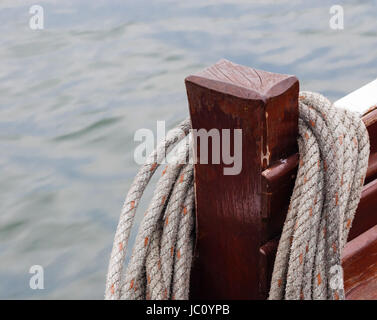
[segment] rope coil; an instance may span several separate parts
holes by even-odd
[[[337,109],[323,96],[315,93],[301,92],[299,100],[299,140],[300,162],[293,193],[277,252],[271,284],[269,299],[345,299],[341,263],[341,257],[361,194],[369,159],[369,138],[364,123],[358,115],[344,109]]]
[[[188,299],[188,291],[193,245],[194,215],[193,166],[188,162],[189,148],[187,143],[179,149],[175,161],[166,167],[157,184],[153,197],[141,223],[132,256],[123,279],[122,274],[128,240],[136,211],[142,195],[146,187],[157,168],[167,154],[188,134],[191,127],[190,120],[186,119],[176,128],[169,131],[166,137],[157,147],[148,158],[137,174],[126,197],[122,210],[114,240],[107,277],[105,299],[167,299],[171,298],[180,299]]]
[[[368,163],[369,153],[369,138],[364,124],[358,115],[342,109],[336,109],[323,95],[307,92],[301,92],[299,102],[299,139],[300,163],[294,189],[275,260],[269,299],[344,299],[344,292],[340,257],[359,201]],[[173,149],[189,132],[191,127],[189,118],[170,131],[149,157],[134,179],[123,206],[115,236],[108,270],[105,295],[105,299],[188,299],[190,274],[194,242],[195,206],[193,180],[193,165],[188,161],[190,146],[186,143],[178,152],[176,162],[167,166],[157,184],[153,197],[139,229],[131,259],[124,273],[123,268],[128,241],[136,210],[146,186],[167,153]],[[338,267],[338,281],[333,281],[334,267]]]

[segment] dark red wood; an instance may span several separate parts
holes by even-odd
[[[371,154],[373,154],[377,152],[377,109],[375,109],[364,115],[363,118],[362,118],[368,130],[370,140],[371,150]]]
[[[197,228],[197,238],[191,278],[190,299],[265,299],[265,277],[259,268],[265,268],[260,251],[260,247],[264,241],[264,222],[262,218],[262,187],[261,172],[274,162],[297,152],[298,93],[299,89],[298,80],[293,76],[274,74],[234,64],[224,59],[213,66],[186,79],[186,85],[193,129],[242,129],[242,172],[238,175],[224,175],[223,169],[226,165],[222,162],[218,164],[195,164],[195,185]],[[200,151],[200,141],[194,146]]]
[[[273,165],[262,172],[262,180],[263,194],[265,195],[262,209],[265,220],[264,238],[265,242],[272,239],[280,234],[284,223],[289,204],[289,200],[291,196],[294,186],[299,158],[298,154],[296,153],[286,159],[277,161]]]
[[[346,294],[346,298],[349,300],[377,300],[377,226],[373,227],[348,243],[347,244],[344,250],[342,266],[344,270],[344,282]]]
[[[373,180],[373,181],[364,186],[360,202],[358,206],[352,226],[349,234],[348,241],[349,241],[355,238],[372,227],[377,224],[377,180]]]

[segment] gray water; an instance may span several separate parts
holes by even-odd
[[[132,158],[136,144],[133,139],[134,132],[142,127],[156,130],[156,120],[165,120],[169,128],[188,115],[184,79],[188,75],[214,63],[221,58],[265,70],[296,75],[300,80],[302,89],[321,92],[333,101],[377,77],[377,1],[314,1],[282,1],[203,0],[147,1],[140,0],[114,1],[85,0],[27,1],[2,0],[0,4],[0,229],[0,298],[45,299],[102,299],[107,266],[113,238],[124,196],[138,167]],[[345,29],[336,31],[329,28],[329,8],[334,4],[343,4],[345,12]],[[29,28],[29,7],[37,3],[44,8],[45,30],[34,31]],[[44,290],[32,290],[29,286],[29,268],[33,265],[44,266]],[[144,200],[140,209],[141,215],[147,204]],[[152,195],[149,189],[145,197]]]

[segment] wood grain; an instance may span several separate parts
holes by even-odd
[[[375,226],[346,244],[343,256],[344,282],[346,297],[349,300],[377,300],[377,226]]]
[[[196,163],[195,168],[195,186],[197,227],[196,244],[191,279],[190,299],[262,299],[265,295],[260,291],[263,280],[258,264],[262,264],[259,249],[264,240],[261,212],[262,197],[261,188],[261,172],[279,158],[297,152],[296,142],[298,115],[298,80],[292,76],[274,74],[234,64],[228,61],[223,60],[215,65],[186,79],[186,86],[193,129],[242,129],[242,172],[238,175],[223,175],[224,163],[216,164],[206,164]],[[195,146],[200,161],[200,141]]]

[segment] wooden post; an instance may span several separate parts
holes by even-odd
[[[218,130],[227,129],[242,129],[242,171],[236,175],[224,175],[223,169],[227,166],[221,157],[220,164],[212,164],[210,156],[208,164],[200,163],[200,139],[195,145],[197,152],[198,162],[195,166],[195,186],[197,229],[196,245],[192,271],[190,298],[195,299],[265,299],[268,291],[268,262],[266,256],[261,250],[261,246],[269,240],[266,230],[270,229],[270,211],[265,207],[271,196],[267,191],[261,172],[282,159],[286,159],[297,152],[298,106],[299,83],[296,77],[266,72],[234,64],[224,59],[214,65],[197,74],[187,77],[186,83],[190,112],[193,129]],[[211,151],[211,140],[208,145]]]

